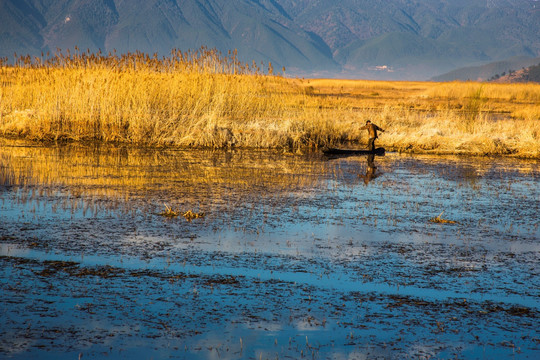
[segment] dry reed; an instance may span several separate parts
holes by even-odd
[[[65,54],[59,51],[54,57],[19,57],[13,66],[3,59],[0,74],[0,135],[50,141],[63,140],[85,141],[92,140],[163,146],[198,147],[218,148],[231,146],[265,148],[303,149],[307,147],[338,146],[348,142],[366,143],[367,135],[358,129],[367,118],[386,129],[377,144],[399,151],[465,154],[499,154],[540,158],[540,84],[487,84],[471,82],[434,83],[422,82],[386,82],[318,79],[313,80],[291,79],[267,74],[255,64],[248,65],[238,61],[234,52],[224,55],[214,50],[203,48],[192,52],[172,51],[170,56],[161,58],[137,52],[120,55],[73,51]]]

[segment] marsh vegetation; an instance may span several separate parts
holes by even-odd
[[[276,148],[294,151],[347,144],[362,146],[368,141],[358,128],[368,118],[389,131],[378,140],[381,146],[398,151],[446,154],[499,154],[536,158],[540,156],[540,84],[501,84],[465,82],[440,83],[422,82],[390,82],[312,79],[291,79],[278,75],[255,64],[242,64],[233,53],[225,55],[206,48],[193,52],[173,51],[169,57],[160,58],[141,53],[125,54],[94,54],[79,51],[60,53],[49,59],[20,57],[14,66],[3,63],[0,72],[0,134],[4,136],[49,141],[99,141],[159,146],[223,148],[234,146],[244,148]]]

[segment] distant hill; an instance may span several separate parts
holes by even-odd
[[[426,79],[462,67],[498,61],[518,56],[532,58],[540,56],[540,2],[532,0],[237,0],[0,0],[0,57],[13,57],[13,53],[37,55],[77,46],[81,49],[125,52],[138,50],[166,56],[173,47],[185,50],[206,46],[226,52],[236,48],[243,61],[272,62],[276,70],[285,66],[289,75],[392,79]]]
[[[491,78],[487,81],[499,83],[515,83],[536,82],[540,83],[540,57],[537,65],[535,65],[515,71],[511,69],[508,73],[504,72],[500,74],[496,74]]]
[[[485,81],[498,74],[507,73],[510,71],[514,71],[531,66],[540,62],[540,57],[536,58],[524,57],[515,57],[502,61],[494,62],[479,66],[466,67],[454,70],[442,75],[436,76],[430,79],[433,81],[449,81],[460,80],[465,81],[469,80],[478,81]]]

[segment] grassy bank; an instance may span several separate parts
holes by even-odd
[[[224,55],[212,50],[202,49],[195,52],[174,51],[168,58],[158,58],[139,53],[125,55],[80,53],[59,55],[49,60],[20,58],[15,66],[2,66],[0,76],[0,134],[7,137],[21,137],[38,140],[93,140],[162,146],[203,147],[243,147],[299,149],[341,145],[348,142],[358,142],[360,146],[367,142],[367,134],[358,129],[368,118],[387,130],[379,139],[378,144],[396,150],[418,152],[483,154],[505,154],[524,157],[540,158],[540,85],[528,84],[511,85],[472,83],[384,82],[371,81],[290,79],[271,75],[254,65],[240,63],[233,54]]]

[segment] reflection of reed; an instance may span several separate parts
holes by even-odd
[[[59,190],[67,190],[75,201],[86,196],[83,206],[90,206],[88,197],[107,197],[107,201],[120,201],[136,198],[154,200],[162,206],[163,200],[190,202],[230,202],[228,195],[232,192],[239,194],[247,201],[250,197],[272,196],[282,193],[299,193],[321,185],[323,176],[332,172],[333,164],[294,156],[273,156],[266,152],[255,152],[169,151],[107,146],[86,146],[66,145],[57,147],[19,147],[3,146],[0,150],[0,185],[17,187],[21,191],[28,191],[30,196],[36,196],[36,190],[50,196]]]
[[[4,153],[0,153],[0,186],[11,187],[11,186],[19,184],[23,182],[21,178],[21,172],[17,175],[13,168],[10,165],[11,161],[11,155]]]

